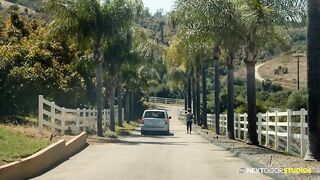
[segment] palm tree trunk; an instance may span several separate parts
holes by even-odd
[[[118,104],[118,123],[120,127],[123,127],[123,122],[122,111],[123,105],[122,101],[123,97],[122,79],[123,78],[120,78],[118,84],[118,98],[117,96]]]
[[[258,145],[259,143],[257,138],[256,119],[256,90],[255,71],[255,62],[248,62],[246,63],[247,71],[247,92],[248,112],[248,132],[247,143],[249,144]]]
[[[228,125],[227,129],[228,133],[227,134],[229,139],[235,139],[234,132],[234,74],[233,59],[233,55],[231,54],[228,55],[228,60],[227,64],[228,68],[228,80],[227,84],[228,92],[227,105],[228,113],[227,111]]]
[[[202,61],[202,76],[203,92],[203,111],[202,122],[203,122],[202,126],[205,130],[206,129],[208,128],[207,121],[207,90],[206,73],[206,66],[205,62]]]
[[[191,88],[192,84],[191,77],[191,73],[189,73],[188,76],[188,109],[191,109],[192,103],[192,97]]]
[[[110,114],[110,130],[114,132],[115,132],[115,93],[117,81],[115,77],[111,78],[111,82],[109,97]]]
[[[130,98],[130,121],[134,121],[134,117],[135,119],[134,114],[134,91],[132,88]]]
[[[319,94],[320,90],[320,46],[319,42],[320,36],[320,24],[319,20],[320,14],[320,2],[317,0],[308,0],[308,41],[307,45],[308,71],[308,116],[309,116],[308,120],[309,140],[309,152],[306,156],[305,160],[310,160],[315,159],[319,161],[320,159],[320,98]]]
[[[196,116],[197,108],[196,110],[197,106],[196,104],[197,102],[196,97],[195,93],[196,95],[196,86],[194,84],[196,84],[196,80],[194,76],[193,79],[193,84],[192,89],[193,99],[193,113],[194,117],[193,120],[195,125],[196,123]]]
[[[184,97],[185,101],[184,102],[185,106],[186,107],[184,108],[186,113],[188,106],[188,90],[187,92],[188,87],[187,89],[188,85],[187,80],[185,80],[184,91]]]
[[[215,58],[214,60],[215,68],[215,100],[215,118],[216,134],[220,134],[220,63],[219,58]]]
[[[197,125],[201,126],[202,125],[201,123],[200,110],[201,112],[200,103],[201,99],[200,98],[200,90],[201,92],[200,85],[200,74],[197,79],[196,86],[196,107],[197,105],[196,111],[197,109],[196,113]]]
[[[102,70],[103,58],[101,54],[99,54],[99,51],[95,51],[98,52],[94,54],[96,65],[96,96],[97,114],[97,135],[101,137],[103,136],[102,118]]]
[[[125,96],[125,117],[126,115],[125,119],[128,124],[130,121],[130,92],[127,92]]]

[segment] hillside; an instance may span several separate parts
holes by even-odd
[[[259,69],[258,72],[263,79],[269,79],[275,83],[279,84],[287,88],[292,89],[296,89],[297,87],[297,58],[292,56],[293,55],[280,55],[270,60],[265,62]],[[304,57],[300,59],[300,88],[306,88],[307,86],[307,64],[306,57]],[[246,71],[245,67],[244,67],[235,72],[235,77],[242,79],[246,79]],[[280,66],[284,68],[288,68],[288,72],[287,74],[282,72],[278,74],[275,73],[275,69],[276,71]]]
[[[280,84],[291,89],[296,89],[297,87],[297,58],[290,55],[281,55],[271,60],[266,62],[263,66],[260,67],[258,72],[261,76],[261,77],[265,79],[269,79],[276,83]],[[307,64],[306,57],[304,57],[300,59],[300,88],[306,88],[307,86]],[[278,74],[275,74],[275,71],[279,66],[288,68],[288,73],[286,74],[282,73]]]
[[[43,0],[5,0],[6,1],[17,4],[23,6],[27,7],[36,11],[39,11],[41,8]],[[2,0],[0,0],[2,1],[4,0]]]
[[[37,13],[33,10],[25,6],[19,5],[11,2],[3,1],[5,0],[0,0],[0,14],[6,15],[7,14],[9,13],[7,12],[14,11],[18,12],[18,14],[22,15],[33,16]]]

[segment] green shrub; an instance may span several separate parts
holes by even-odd
[[[302,108],[306,109],[307,107],[308,100],[307,91],[305,90],[301,90],[303,91],[296,91],[292,93],[289,97],[288,101],[287,102],[287,107],[292,110],[300,110]]]

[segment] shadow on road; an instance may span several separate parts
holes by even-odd
[[[148,141],[131,141],[121,140],[117,140],[112,143],[116,143],[122,145],[139,145],[143,144],[158,145],[167,145],[184,146],[188,146],[189,144],[185,142],[164,142]]]

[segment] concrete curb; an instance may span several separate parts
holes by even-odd
[[[85,148],[87,144],[86,139],[87,141],[87,134],[84,132],[75,137],[67,143],[65,140],[59,140],[58,142],[54,143],[34,154],[17,162],[14,162],[0,167],[0,179],[29,179],[37,176],[45,172],[49,169],[53,167],[67,159],[73,155],[79,152],[84,148]]]
[[[203,138],[217,146],[218,146],[224,149],[225,150],[230,152],[237,157],[238,157],[244,161],[252,167],[255,168],[266,168],[266,166],[250,157],[250,156],[241,152],[237,150],[232,149],[231,147],[227,147],[214,141],[214,140],[204,134],[198,129],[197,130],[197,134],[198,134]],[[287,180],[291,178],[284,176],[286,175],[278,174],[264,174],[274,179],[283,180]]]

